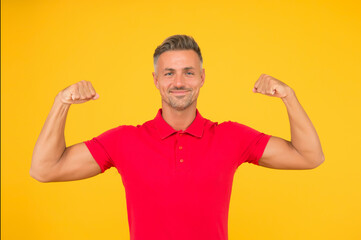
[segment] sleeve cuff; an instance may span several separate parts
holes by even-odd
[[[88,141],[84,141],[85,144],[89,150],[95,160],[99,166],[101,170],[101,174],[102,173],[106,170],[111,167],[111,164],[109,162],[112,160],[106,152],[103,146],[94,138],[93,139]]]
[[[257,142],[256,144],[255,153],[254,159],[256,159],[252,162],[256,165],[259,165],[259,161],[261,158],[263,154],[268,142],[271,137],[271,135],[263,134]]]

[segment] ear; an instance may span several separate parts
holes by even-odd
[[[201,86],[203,86],[205,79],[205,70],[203,67],[201,74]]]
[[[152,72],[152,76],[153,76],[154,83],[157,89],[159,89],[158,81],[157,76],[155,72]]]

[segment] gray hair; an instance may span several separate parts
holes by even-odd
[[[191,36],[183,35],[174,35],[167,38],[163,41],[161,45],[160,45],[156,48],[153,56],[154,64],[154,70],[156,70],[156,67],[159,56],[163,53],[167,51],[176,50],[194,50],[198,55],[200,59],[201,64],[201,68],[202,70],[203,60],[200,49],[199,47],[195,40]]]

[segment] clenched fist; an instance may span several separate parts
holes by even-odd
[[[254,85],[253,92],[257,93],[261,93],[267,95],[282,98],[284,98],[290,95],[293,91],[289,86],[275,78],[266,74],[261,74],[261,75]]]
[[[76,83],[66,88],[60,92],[57,96],[62,103],[67,104],[78,104],[86,102],[90,100],[95,100],[99,98],[99,96],[94,89],[92,85],[89,81],[82,80],[82,81]]]

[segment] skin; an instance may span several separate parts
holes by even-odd
[[[324,156],[318,135],[311,121],[303,108],[299,102],[294,91],[289,86],[277,79],[266,74],[262,74],[256,82],[253,89],[253,93],[260,93],[268,96],[280,98],[282,100],[286,107],[289,119],[291,131],[291,142],[272,135],[264,151],[263,155],[259,161],[259,165],[270,168],[281,169],[311,169],[318,166],[324,162]]]
[[[101,170],[84,143],[80,143],[66,147],[64,132],[66,119],[69,109],[72,104],[81,104],[91,100],[95,100],[100,97],[95,91],[91,83],[87,81],[81,81],[66,88],[58,93],[54,100],[53,105],[41,131],[34,148],[30,171],[30,175],[35,179],[41,182],[55,182],[79,180],[91,177],[99,174]]]
[[[165,121],[176,130],[184,130],[191,124],[195,117],[197,101],[200,89],[203,86],[205,77],[205,70],[201,68],[201,62],[196,52],[192,50],[179,50],[175,51],[168,51],[163,53],[159,56],[155,71],[152,73],[155,86],[160,92],[162,103],[162,115]]]
[[[102,171],[83,142],[66,147],[64,135],[64,131],[67,114],[72,104],[81,104],[91,100],[97,100],[99,96],[90,82],[86,81],[81,81],[62,90],[55,98],[54,103],[42,129],[34,148],[30,172],[32,177],[41,182],[53,182],[78,180],[88,178],[98,174]],[[285,105],[287,110],[291,129],[291,141],[272,136],[269,141],[259,162],[259,166],[278,169],[311,169],[317,167],[324,161],[324,157],[319,139],[316,130],[298,100],[294,91],[289,86],[277,79],[266,74],[262,74],[254,85],[253,92],[262,94],[281,99]],[[177,131],[183,131],[195,120],[197,100],[200,90],[204,83],[205,77],[205,71],[201,66],[200,57],[192,50],[165,51],[159,57],[153,77],[155,86],[160,92],[162,103],[162,114],[165,121]]]

